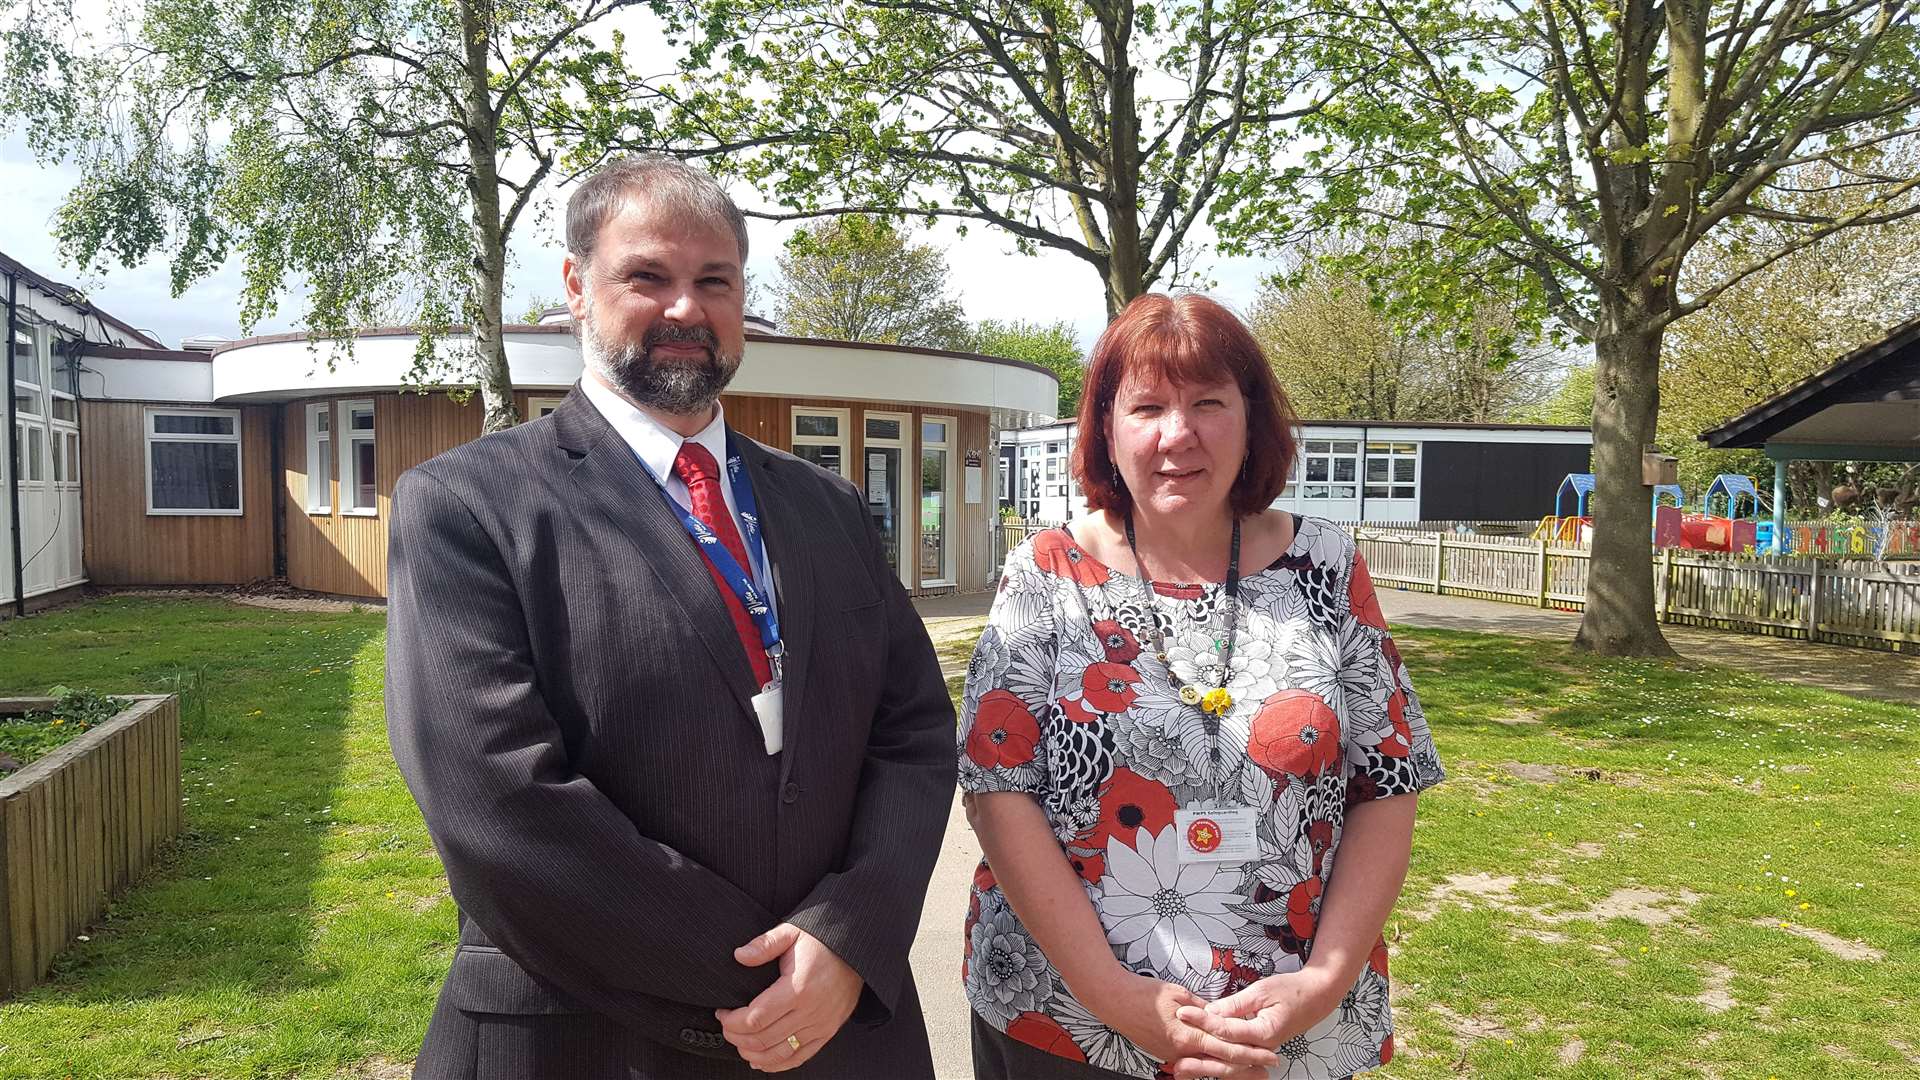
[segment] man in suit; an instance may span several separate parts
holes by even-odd
[[[395,490],[389,554],[388,720],[393,749],[443,860],[459,911],[459,941],[413,1075],[428,1080],[748,1077],[756,1070],[826,1078],[932,1076],[927,1038],[907,958],[947,816],[954,771],[952,708],[929,639],[884,558],[858,490],[838,476],[728,431],[718,398],[744,353],[745,219],[708,175],[670,158],[647,156],[614,163],[579,187],[568,203],[565,284],[587,371],[552,416],[468,443],[405,473]]]

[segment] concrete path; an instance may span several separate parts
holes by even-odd
[[[1771,678],[1863,697],[1920,706],[1920,656],[1709,628],[1672,624],[1661,627],[1668,641],[1686,659],[1725,666]],[[1378,589],[1383,612],[1392,624],[1571,640],[1578,628],[1580,614],[1470,598],[1394,589],[1383,585]]]

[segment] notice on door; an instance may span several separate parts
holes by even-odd
[[[964,474],[965,478],[965,502],[969,504],[980,504],[983,500],[983,473],[981,452],[977,450],[968,450],[965,454]]]

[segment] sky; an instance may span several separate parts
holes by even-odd
[[[170,276],[164,255],[132,268],[114,266],[99,274],[84,273],[63,260],[51,228],[55,212],[79,176],[74,168],[36,162],[18,130],[0,141],[0,250],[49,278],[82,288],[104,310],[136,327],[153,332],[169,349],[190,335],[243,336],[239,323],[241,275],[237,259],[177,297],[171,295]],[[921,233],[921,239],[946,250],[951,286],[971,319],[1070,321],[1076,328],[1083,348],[1090,348],[1106,321],[1102,289],[1093,267],[1067,254],[1050,251],[1031,257],[1015,253],[1011,237],[977,221],[963,238],[945,222]],[[512,246],[514,257],[505,312],[510,321],[519,317],[536,300],[560,297],[561,215],[551,214],[544,223],[527,215]],[[1202,235],[1198,267],[1215,286],[1210,293],[1243,313],[1252,306],[1262,276],[1274,268],[1268,259],[1206,257],[1210,235]],[[763,288],[777,277],[775,259],[798,224],[749,219],[750,274]],[[303,296],[283,297],[281,314],[252,328],[255,334],[296,330],[293,318],[304,308]],[[743,207],[773,209],[749,191],[735,187],[733,194]],[[562,206],[568,190],[553,189]]]

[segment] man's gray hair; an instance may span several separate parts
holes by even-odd
[[[590,262],[599,233],[609,217],[633,199],[681,224],[726,224],[735,235],[743,270],[749,253],[745,216],[722,187],[707,172],[680,159],[665,154],[645,153],[615,159],[597,170],[570,195],[566,211],[566,242],[569,253],[581,264]]]

